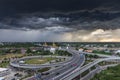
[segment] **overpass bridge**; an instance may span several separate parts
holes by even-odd
[[[120,57],[110,57],[108,58],[98,59],[82,67],[80,67],[76,70],[74,71],[62,78],[59,80],[72,80],[76,77],[80,75],[87,70],[88,70],[92,67],[97,65],[99,63],[103,61],[112,61],[116,60],[116,61],[120,62]]]

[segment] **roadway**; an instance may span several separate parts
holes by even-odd
[[[59,67],[58,67],[52,70],[46,72],[50,74],[42,76],[42,79],[45,80],[59,80],[65,76],[66,75],[70,73],[76,69],[84,64],[85,60],[85,56],[82,54],[80,54],[80,52],[75,50],[69,49],[67,49],[68,52],[72,54],[72,56],[70,60],[54,64],[42,65],[36,65],[30,64],[32,65],[24,64],[19,64],[19,61],[27,59],[35,58],[39,58],[42,56],[32,56],[26,57],[12,61],[11,63],[10,61],[10,65],[14,67],[26,69],[41,69],[46,67],[50,67],[61,66]],[[43,57],[47,57],[49,56],[45,56]],[[55,57],[57,57],[56,55]],[[62,56],[61,58],[63,58]],[[65,56],[64,58],[66,58]]]
[[[81,55],[79,51],[73,50],[71,49],[67,49],[68,52],[72,54],[72,58],[69,62],[65,63],[59,67],[49,71],[43,73],[45,74],[49,74],[47,75],[41,75],[42,80],[59,80],[68,74],[72,72],[77,69],[83,65],[85,61],[85,57],[84,54],[81,53]],[[33,79],[33,78],[34,77],[30,78]],[[29,78],[28,80],[30,80]]]
[[[110,61],[116,60],[120,60],[120,57],[110,57],[108,58],[98,59],[92,62],[91,62],[88,64],[80,68],[77,69],[79,70],[73,71],[73,72],[68,74],[64,77],[59,80],[71,80],[77,76],[84,72],[90,68],[103,61],[107,61],[112,60]]]
[[[22,58],[15,60],[14,59],[11,63],[10,61],[10,65],[17,68],[30,69],[39,69],[47,67],[52,67],[64,65],[68,63],[70,62],[68,61],[72,61],[74,57],[70,57],[72,58],[69,57],[61,56],[30,56]],[[61,58],[71,58],[69,60],[62,62],[55,63],[49,64],[40,64],[42,65],[36,64],[19,64],[19,61],[23,61],[28,59],[37,58],[45,58],[46,57],[50,57]]]
[[[107,58],[99,59],[98,59],[82,67],[80,67],[84,64],[85,60],[85,59],[84,52],[80,52],[75,50],[69,49],[67,49],[68,52],[72,54],[72,58],[69,60],[63,63],[57,64],[46,65],[42,65],[36,66],[38,65],[32,65],[28,66],[24,65],[24,67],[22,65],[21,65],[17,66],[19,65],[16,66],[21,68],[21,67],[22,66],[22,68],[31,68],[31,69],[36,68],[44,68],[49,66],[53,67],[54,66],[61,66],[59,67],[58,67],[52,70],[45,72],[44,73],[44,74],[49,73],[46,75],[41,75],[42,80],[71,80],[77,76],[90,68],[94,66],[100,62],[104,61],[117,60],[117,59],[120,60],[120,57],[116,57],[103,55],[99,55],[97,56],[105,57]],[[90,53],[85,53],[85,54],[89,54]],[[91,53],[91,54],[95,55],[92,53]]]
[[[82,78],[79,80],[89,80],[94,77],[95,74],[98,73],[99,73],[103,70],[107,69],[109,67],[113,67],[119,65],[117,64],[112,64],[108,65],[102,66],[97,66],[96,69],[95,69],[91,71],[86,75]]]
[[[85,56],[83,54],[79,54],[79,51],[73,50],[68,50],[69,53],[73,54],[74,57],[72,61],[68,63],[63,66],[60,67],[60,68],[53,70],[49,72],[50,74],[46,76],[43,76],[42,79],[45,80],[59,80],[65,76],[66,75],[70,73],[76,69],[77,68],[83,65],[83,64],[85,60]]]
[[[103,58],[111,57],[111,55],[107,55],[94,53],[83,52],[81,52],[85,54],[96,55],[100,57],[105,57]]]

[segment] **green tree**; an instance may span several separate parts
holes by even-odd
[[[26,52],[27,53],[32,53],[31,49],[29,47]]]

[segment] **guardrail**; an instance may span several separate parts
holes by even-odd
[[[72,72],[76,70],[84,64],[85,60],[85,56],[83,55],[82,54],[83,58],[83,62],[78,66],[76,68],[74,67],[67,71],[53,78],[56,80],[59,80],[57,78],[61,76],[62,75],[66,75],[66,73],[71,72],[72,70]],[[78,61],[79,63],[79,60]]]
[[[92,67],[100,62],[110,60],[120,60],[120,57],[111,57],[109,58],[99,59],[84,66],[80,68],[79,69],[79,70],[71,73],[67,75],[61,79],[59,80],[70,80],[74,78],[82,73]]]
[[[16,62],[27,59],[35,58],[48,57],[54,57],[63,58],[67,58],[64,56],[50,56],[52,55],[48,56],[31,56],[18,59],[11,62],[10,63],[11,66],[21,68],[27,68],[31,69],[35,68],[33,69],[37,68],[35,69],[49,67],[58,66],[67,65],[67,63],[71,62],[74,58],[74,54],[70,53],[73,55],[70,60],[64,61],[65,62],[60,62],[52,64],[47,65],[41,64],[42,65],[36,64],[22,64],[16,63]],[[70,51],[68,50],[67,50],[68,52]]]

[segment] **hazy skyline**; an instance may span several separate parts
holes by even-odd
[[[30,41],[40,42],[38,41],[44,42],[48,41],[49,42],[120,42],[120,34],[119,36],[120,28],[120,5],[119,7],[120,1],[118,0],[18,0],[20,1],[14,0],[0,0],[0,41],[5,42],[32,42]]]

